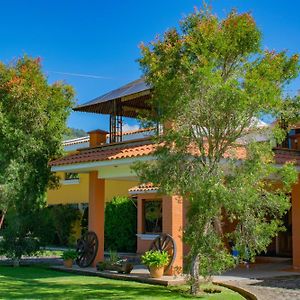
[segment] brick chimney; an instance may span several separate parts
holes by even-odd
[[[89,145],[90,147],[94,147],[99,146],[106,143],[106,139],[108,132],[107,132],[103,130],[98,129],[96,130],[95,130],[88,132],[90,138]]]

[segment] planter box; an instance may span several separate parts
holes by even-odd
[[[104,271],[106,270],[111,271],[115,271],[119,273],[131,274],[130,273],[133,268],[133,264],[127,262],[121,263],[112,263],[104,261],[105,262],[98,262],[96,266],[97,270],[100,271]]]

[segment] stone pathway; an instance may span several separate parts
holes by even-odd
[[[292,266],[287,262],[279,263],[273,263],[257,265],[250,269],[235,269],[221,276],[216,276],[214,279],[215,281],[227,284],[241,288],[256,296],[258,300],[300,300],[300,272],[284,271]]]
[[[50,268],[56,270],[61,271],[83,275],[95,276],[112,279],[120,280],[135,281],[137,282],[153,284],[165,286],[170,286],[181,285],[185,283],[186,281],[184,276],[176,276],[178,277],[170,276],[164,276],[160,278],[151,278],[148,270],[142,265],[135,265],[131,273],[129,274],[120,274],[115,271],[97,271],[95,267],[81,268],[75,265],[71,268],[66,268],[62,265],[50,266]]]
[[[225,283],[241,288],[247,291],[256,296],[258,300],[300,300],[300,275],[297,279],[290,276],[282,278],[272,278],[260,280],[255,280],[233,281],[226,281]],[[287,284],[287,287],[282,287],[283,283]]]

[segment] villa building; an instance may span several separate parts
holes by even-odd
[[[176,242],[177,255],[170,273],[174,273],[174,268],[183,268],[183,258],[186,250],[181,238],[185,222],[187,204],[180,196],[167,196],[159,194],[158,188],[150,184],[140,185],[137,177],[130,166],[137,161],[150,161],[154,159],[152,154],[156,146],[150,136],[154,134],[154,129],[140,131],[129,133],[122,133],[122,117],[137,118],[140,111],[151,110],[150,100],[152,90],[143,80],[139,79],[118,89],[112,91],[87,103],[75,107],[75,111],[105,114],[110,115],[110,131],[96,130],[89,132],[90,136],[66,142],[64,146],[68,154],[60,159],[51,162],[52,171],[57,173],[61,178],[62,185],[59,189],[48,192],[48,204],[71,203],[76,203],[80,205],[89,205],[89,229],[97,234],[99,242],[98,252],[95,261],[103,260],[104,254],[104,215],[105,203],[115,196],[131,196],[137,198],[137,253],[142,253],[147,250],[153,239],[160,233],[169,233]],[[300,268],[300,180],[294,187],[291,194],[292,207],[284,221],[287,228],[286,232],[280,233],[269,248],[269,252],[274,255],[292,257],[294,268]],[[300,129],[295,127],[285,143],[275,149],[276,157],[276,163],[280,165],[288,161],[295,161],[297,168],[300,163]],[[147,209],[157,210],[157,216],[155,225],[147,220]],[[237,158],[243,159],[245,155],[244,151],[240,151]]]

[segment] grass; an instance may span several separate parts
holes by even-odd
[[[146,300],[159,300],[170,299],[174,300],[189,299],[195,299],[183,291],[188,287],[177,288],[169,288],[126,281],[105,279],[97,277],[83,276],[75,275],[46,269],[45,267],[22,267],[16,268],[5,266],[0,266],[0,299],[99,299],[108,300],[123,299]],[[225,288],[217,287],[222,290],[221,293],[211,294],[204,294],[196,299],[225,300],[236,300],[244,299],[238,294]]]
[[[35,256],[40,257],[60,257],[63,253],[65,251],[59,250],[41,250],[37,252]]]

